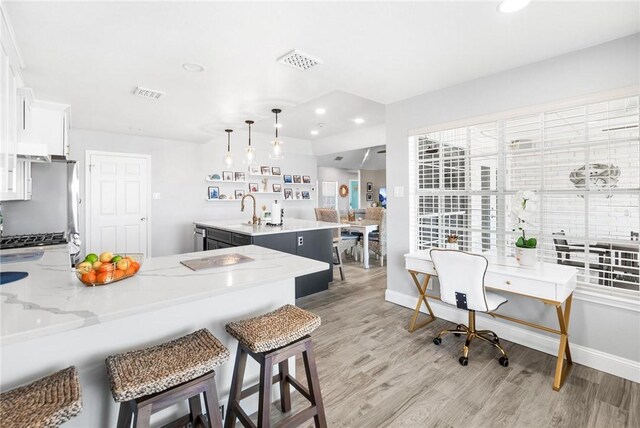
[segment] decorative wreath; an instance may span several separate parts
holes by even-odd
[[[339,192],[340,196],[344,198],[347,197],[349,193],[349,189],[347,185],[346,184],[342,184],[339,188]]]

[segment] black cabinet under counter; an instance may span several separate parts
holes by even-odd
[[[328,284],[333,281],[332,229],[328,228],[297,231],[273,231],[263,234],[250,234],[209,227],[197,223],[199,227],[206,227],[206,250],[210,250],[249,245],[255,245],[328,263],[329,266],[327,270],[303,276],[296,278],[296,298],[302,297],[328,289]]]

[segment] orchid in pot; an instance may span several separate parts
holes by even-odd
[[[516,258],[519,264],[523,266],[534,266],[537,262],[537,239],[534,237],[527,237],[527,232],[534,228],[533,227],[536,197],[535,193],[531,191],[519,191],[513,196],[511,214],[511,220],[515,230],[519,230],[522,234],[517,240],[515,244],[516,248]]]

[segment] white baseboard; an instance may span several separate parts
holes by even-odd
[[[636,382],[640,384],[640,362],[624,358],[583,346],[571,343],[571,353],[574,362],[608,373]],[[559,338],[544,335],[521,327],[516,324],[479,314],[482,318],[482,327],[493,331],[501,337],[512,342],[556,356],[558,352]],[[459,310],[452,306],[438,301],[430,300],[430,306],[438,318],[457,323],[466,323],[468,320],[466,311]],[[400,293],[396,291],[387,289],[385,295],[385,300],[414,310],[417,300],[416,296]],[[423,305],[422,311],[427,312]]]

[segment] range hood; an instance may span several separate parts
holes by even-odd
[[[18,142],[18,158],[26,160],[32,162],[47,163],[51,163],[51,156],[47,152],[47,145],[38,143],[34,143]]]

